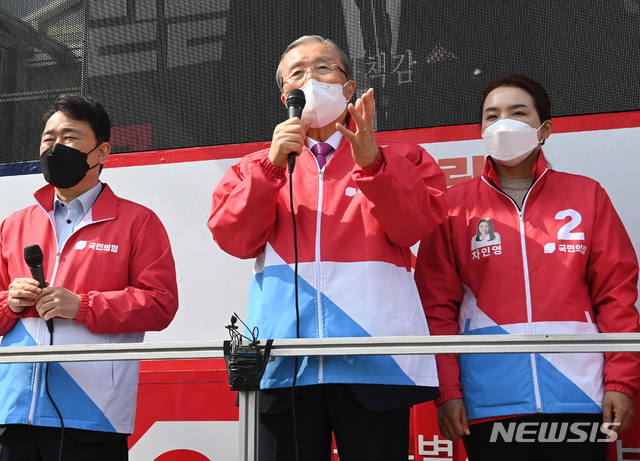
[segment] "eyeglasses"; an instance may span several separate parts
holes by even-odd
[[[338,70],[340,71],[348,78],[345,71],[339,67],[339,65],[329,61],[318,61],[310,66],[302,67],[295,67],[290,71],[288,75],[284,80],[286,82],[290,84],[296,84],[302,82],[306,77],[307,71],[311,70],[316,77],[326,77],[332,75]]]

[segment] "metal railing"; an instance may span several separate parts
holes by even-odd
[[[532,335],[494,335],[375,337],[308,339],[275,339],[270,355],[275,357],[356,355],[407,355],[452,353],[457,354],[498,353],[577,353],[600,352],[640,352],[640,333],[602,333],[596,334]],[[0,363],[65,362],[118,360],[151,360],[223,358],[222,340],[185,342],[101,344],[12,347],[0,348]]]
[[[460,354],[515,353],[578,353],[601,352],[640,352],[640,333],[604,333],[598,334],[536,335],[490,335],[350,338],[304,339],[287,339],[275,340],[270,355],[274,357],[355,355],[407,355],[452,353]],[[156,360],[223,358],[223,340],[215,341],[73,345],[14,347],[0,348],[0,363],[65,362],[119,360]],[[240,417],[240,461],[255,461],[257,449],[257,391],[240,391],[239,395]]]

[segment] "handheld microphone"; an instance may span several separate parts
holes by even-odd
[[[42,265],[43,263],[43,253],[41,248],[38,244],[24,247],[24,258],[31,272],[32,278],[38,281],[40,288],[46,288],[46,283]],[[46,320],[46,324],[49,332],[53,334],[53,319]]]
[[[286,99],[286,103],[290,119],[296,117],[301,118],[304,107],[306,102],[305,95],[303,91],[299,89],[292,89],[288,94]],[[288,168],[290,175],[294,170],[296,157],[296,153],[292,152],[288,158]]]

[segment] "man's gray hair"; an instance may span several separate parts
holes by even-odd
[[[347,80],[353,80],[353,66],[350,59],[333,41],[317,35],[307,35],[299,38],[290,44],[288,46],[281,56],[276,75],[277,83],[281,93],[283,90],[282,61],[288,52],[297,47],[309,44],[315,43],[328,44],[334,47],[338,51],[341,62],[341,67],[345,74],[346,74]]]

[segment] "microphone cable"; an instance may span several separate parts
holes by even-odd
[[[298,263],[299,265],[297,234],[297,228],[295,216],[293,197],[293,175],[296,159],[296,152],[291,152],[287,159],[289,175],[289,183],[290,201],[293,229],[294,257],[294,273],[295,295],[296,323],[296,337],[300,339],[299,289],[298,288]],[[304,92],[298,88],[290,91],[286,98],[286,104],[288,111],[289,119],[295,118],[302,119],[302,115],[306,100]],[[296,411],[295,404],[295,388],[297,380],[299,358],[296,354],[294,358],[294,372],[291,391],[294,445],[296,461],[299,460]]]
[[[58,416],[60,421],[61,427],[61,432],[59,452],[58,460],[62,461],[62,454],[64,439],[64,423],[63,418],[60,411],[57,406],[50,392],[49,387],[49,368],[50,362],[45,363],[45,387],[46,393]],[[50,335],[50,346],[54,345],[53,344],[53,333],[51,330]]]
[[[295,162],[295,152],[291,152],[290,157],[293,156],[293,161],[289,161],[289,181],[290,203],[293,227],[294,259],[294,275],[296,322],[296,337],[300,339],[300,323],[298,281],[298,267],[299,261],[298,252],[297,229],[294,207],[293,196],[293,165]],[[297,380],[298,366],[299,357],[296,355],[294,358],[294,373],[293,377],[291,398],[292,404],[293,430],[295,457],[296,461],[299,461],[299,455],[297,429],[297,423],[295,403],[295,388]]]
[[[36,280],[41,288],[47,287],[46,279],[44,274],[43,265],[44,256],[41,247],[37,244],[24,247],[24,259],[31,272],[32,278]],[[58,460],[62,461],[62,453],[64,438],[64,423],[63,418],[54,400],[51,395],[49,388],[49,366],[50,362],[46,362],[45,367],[44,377],[46,393],[59,418],[61,426],[61,434]],[[50,335],[50,346],[53,346],[53,338],[54,328],[53,319],[44,320]]]

